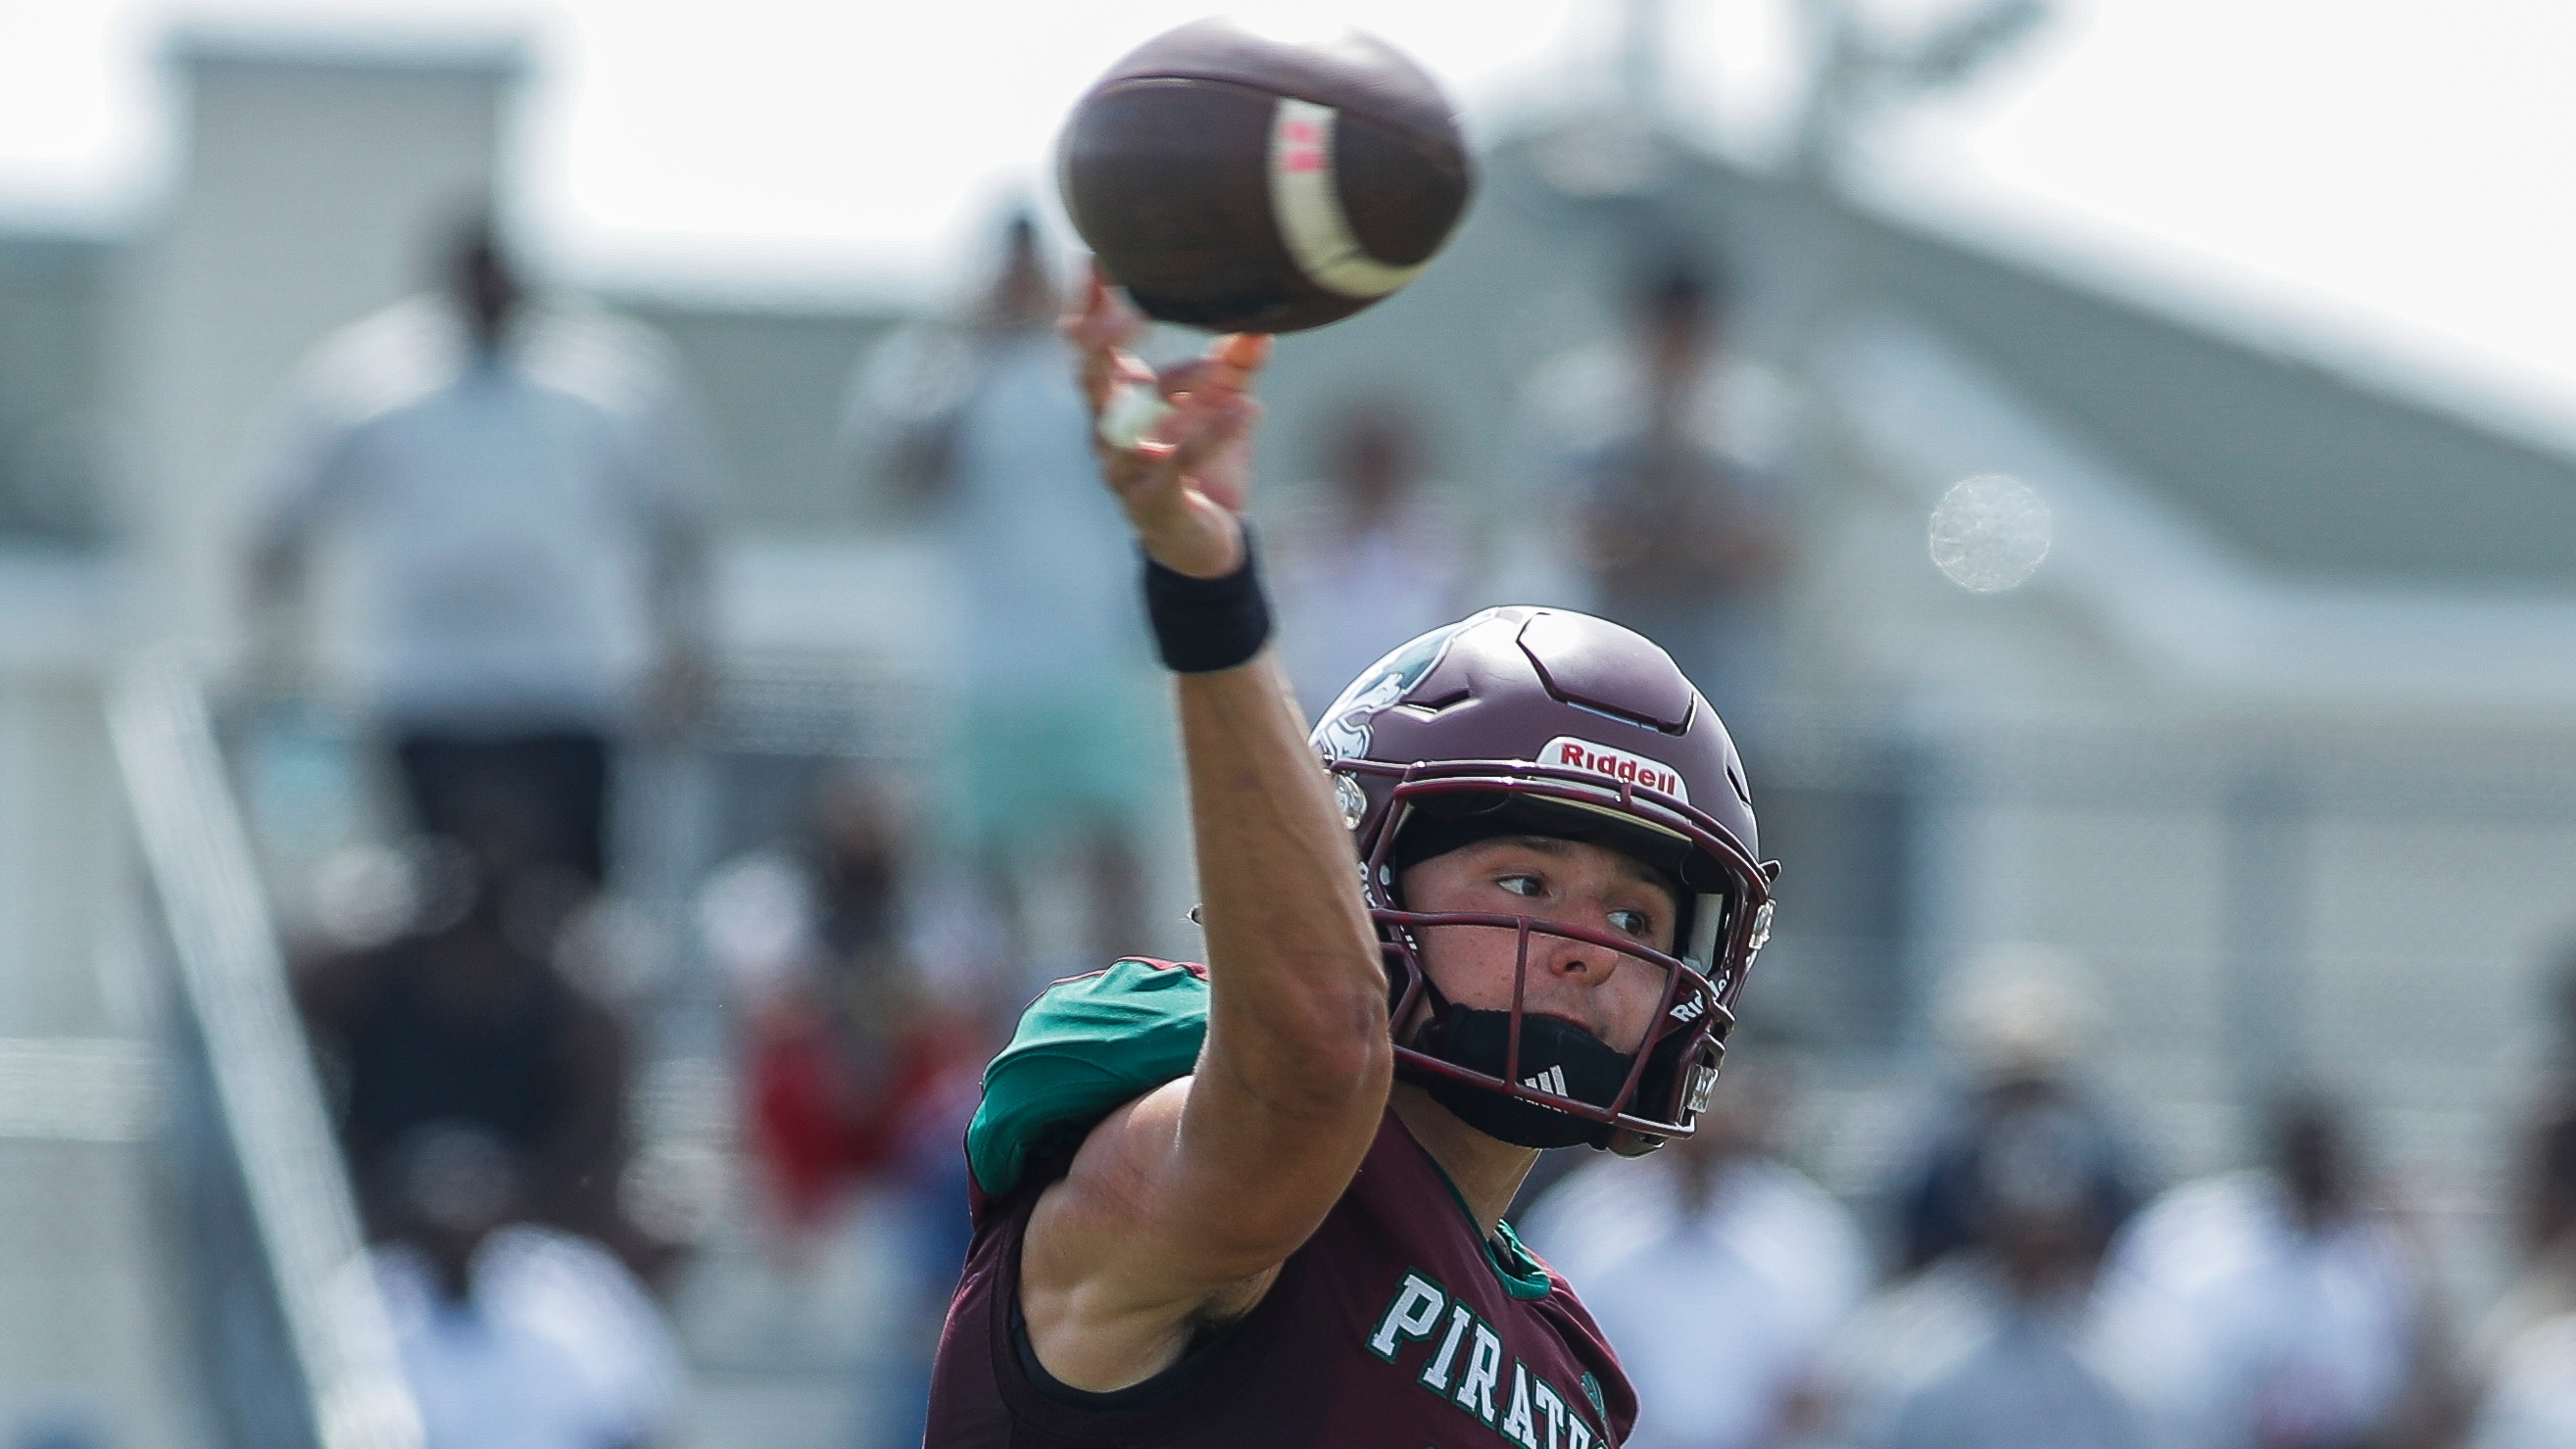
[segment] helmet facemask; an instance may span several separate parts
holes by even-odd
[[[1327,770],[1358,851],[1365,895],[1384,947],[1400,1075],[1434,1089],[1463,1116],[1506,1140],[1588,1140],[1631,1155],[1691,1132],[1714,1077],[1746,973],[1768,930],[1774,864],[1760,863],[1751,791],[1723,722],[1661,647],[1622,625],[1566,610],[1509,605],[1413,637],[1361,673],[1324,711],[1309,740]],[[1568,923],[1506,913],[1484,919],[1518,934],[1512,1009],[1484,1014],[1445,1000],[1424,970],[1423,936],[1448,924],[1405,909],[1397,876],[1409,864],[1444,851],[1412,838],[1424,825],[1492,812],[1537,817],[1537,824],[1482,833],[1550,836],[1600,844],[1664,874],[1681,887],[1673,956],[1650,952],[1627,939],[1597,943],[1664,972],[1663,1003],[1634,1052],[1620,1052],[1536,1022],[1525,1010],[1532,937],[1592,938]]]
[[[1629,1133],[1655,1139],[1686,1135],[1714,1077],[1730,1015],[1702,976],[1677,958],[1569,924],[1534,917],[1374,909],[1395,983],[1394,1020],[1419,1023],[1398,1037],[1399,1075],[1423,1087],[1468,1124],[1502,1140],[1539,1148],[1585,1143],[1608,1148]],[[1571,939],[1657,968],[1665,980],[1642,1041],[1624,1052],[1571,1022],[1525,1010],[1533,937]],[[1512,1003],[1501,1010],[1465,1007],[1446,998],[1423,961],[1423,937],[1432,932],[1470,929],[1510,931],[1516,936]]]
[[[1343,781],[1370,774],[1397,774],[1363,871],[1388,970],[1400,1076],[1423,1087],[1469,1125],[1505,1141],[1535,1148],[1586,1143],[1635,1156],[1692,1131],[1714,1081],[1733,1016],[1730,1002],[1753,949],[1753,920],[1736,902],[1767,897],[1767,878],[1750,865],[1712,854],[1713,834],[1636,809],[1635,792],[1609,790],[1581,775],[1515,764],[1437,764],[1390,770],[1374,761],[1334,761]],[[1479,840],[1508,835],[1546,836],[1600,844],[1654,868],[1677,899],[1676,956],[1566,922],[1508,914],[1434,913],[1406,909],[1396,885],[1410,865]],[[1660,971],[1664,984],[1641,1042],[1623,1052],[1571,1023],[1524,1011],[1534,938],[1553,936],[1614,953]],[[1423,945],[1431,933],[1482,929],[1515,934],[1512,1003],[1507,1010],[1472,1009],[1448,1000],[1425,966]],[[1767,927],[1768,905],[1764,898],[1754,912]],[[1713,858],[1735,867],[1721,872],[1707,868]]]

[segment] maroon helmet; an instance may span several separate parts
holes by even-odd
[[[1664,651],[1637,633],[1600,619],[1554,608],[1508,607],[1483,612],[1405,643],[1356,679],[1323,715],[1310,740],[1328,769],[1363,862],[1364,890],[1387,957],[1399,1072],[1492,1134],[1538,1147],[1581,1141],[1634,1155],[1691,1132],[1713,1084],[1747,970],[1769,935],[1774,864],[1759,863],[1755,821],[1739,757],[1724,725]],[[1525,917],[1418,913],[1404,908],[1398,884],[1406,866],[1475,840],[1509,833],[1592,840],[1648,864],[1677,888],[1676,958],[1570,924]],[[1617,1053],[1575,1028],[1589,1073],[1548,1069],[1566,1024],[1520,1010],[1533,933],[1584,941],[1661,968],[1667,980],[1654,1025],[1634,1052]],[[1451,1005],[1421,967],[1420,933],[1444,925],[1514,929],[1520,949],[1510,1012],[1475,1012]],[[1403,1024],[1427,997],[1432,1011],[1409,1038]]]

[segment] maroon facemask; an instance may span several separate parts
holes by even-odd
[[[1712,1087],[1747,969],[1768,936],[1775,865],[1758,864],[1754,818],[1740,762],[1722,723],[1663,651],[1624,627],[1568,611],[1518,607],[1489,610],[1406,643],[1357,679],[1324,715],[1310,739],[1329,770],[1363,863],[1365,892],[1385,950],[1400,1072],[1490,1135],[1539,1147],[1580,1140],[1634,1155],[1691,1132]],[[1677,952],[1670,956],[1561,922],[1518,916],[1435,916],[1406,910],[1396,888],[1402,867],[1461,841],[1510,832],[1594,841],[1645,863],[1678,888]],[[1620,1052],[1568,1024],[1522,1012],[1532,936],[1557,936],[1608,948],[1661,970],[1666,982],[1652,1026],[1634,1051]],[[1507,1013],[1460,1008],[1444,998],[1421,965],[1426,932],[1474,927],[1517,933],[1513,1004]]]

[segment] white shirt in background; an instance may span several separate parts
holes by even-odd
[[[1354,529],[1344,517],[1322,507],[1288,516],[1265,541],[1264,567],[1276,605],[1282,662],[1311,723],[1366,668],[1406,641],[1464,615],[1471,569],[1465,521],[1437,505],[1415,500],[1370,527]]]
[[[1835,1337],[1826,1374],[1833,1403],[1828,1441],[1842,1449],[1982,1449],[1986,1446],[2032,1446],[2036,1449],[2140,1449],[2151,1442],[2147,1417],[2116,1369],[2125,1359],[2083,1284],[2037,1299],[2016,1293],[1983,1253],[1955,1252],[1875,1296]]]
[[[284,439],[259,534],[343,543],[359,597],[346,668],[375,712],[404,726],[607,729],[625,713],[653,653],[653,573],[659,548],[692,521],[707,458],[668,349],[643,328],[599,313],[536,307],[517,320],[498,357],[478,358],[447,303],[420,297],[363,320],[322,344],[306,362],[285,408]]]
[[[2178,1188],[2143,1211],[2115,1245],[2101,1279],[2102,1303],[2131,1359],[2125,1375],[2147,1394],[2167,1442],[2179,1449],[2243,1449],[2256,1443],[2359,1443],[2387,1420],[2407,1388],[2419,1334],[2423,1289],[2419,1264],[2405,1242],[2381,1215],[2364,1212],[2314,1236],[2299,1230],[2285,1192],[2268,1173],[2246,1170]]]
[[[685,1383],[679,1350],[657,1306],[619,1260],[588,1240],[550,1229],[518,1224],[493,1233],[475,1257],[469,1302],[448,1304],[437,1293],[430,1263],[417,1250],[395,1244],[373,1253],[374,1275],[393,1329],[399,1358],[423,1419],[426,1449],[619,1449],[648,1442],[674,1421]]]
[[[1525,1241],[1570,1281],[1614,1348],[1638,1391],[1641,1409],[1628,1449],[1744,1449],[1772,1443],[1795,1398],[1811,1387],[1823,1347],[1866,1289],[1870,1270],[1863,1240],[1847,1213],[1809,1179],[1778,1163],[1748,1158],[1722,1167],[1703,1215],[1685,1218],[1668,1152],[1650,1158],[1602,1160],[1577,1172],[1540,1200],[1527,1219]]]
[[[2536,1324],[2514,1337],[2502,1353],[2469,1442],[2469,1449],[2565,1449],[2576,1444],[2576,1313]]]

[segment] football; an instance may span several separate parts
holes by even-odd
[[[1472,167],[1452,103],[1423,69],[1387,43],[1354,31],[1310,43],[1271,38],[1226,19],[1209,19],[1168,31],[1126,56],[1088,90],[1069,117],[1058,148],[1059,183],[1070,220],[1108,273],[1150,317],[1220,332],[1290,333],[1342,320],[1398,290],[1421,272],[1451,233],[1470,199]]]

